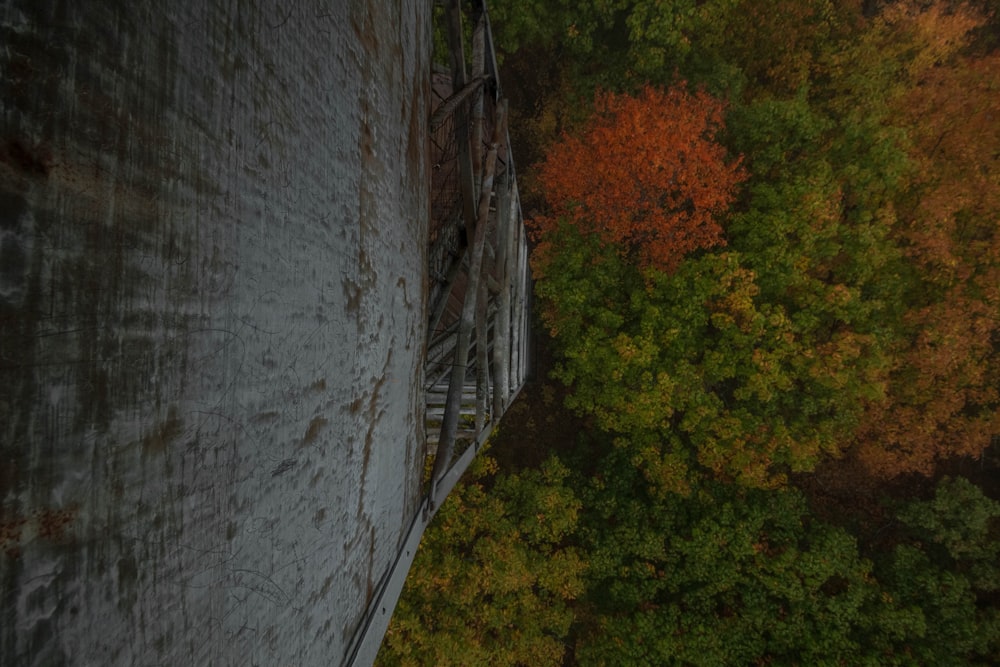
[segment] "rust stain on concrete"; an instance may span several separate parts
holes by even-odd
[[[310,422],[302,439],[301,446],[307,446],[315,442],[321,430],[328,422],[327,418],[320,417],[314,417]]]

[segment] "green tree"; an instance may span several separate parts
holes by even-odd
[[[493,0],[489,5],[490,15],[501,55],[509,56],[524,48],[534,49],[540,47],[553,52],[567,52],[580,59],[600,48],[605,37],[614,27],[617,14],[622,11],[630,4],[624,0],[585,0],[579,3],[568,0],[533,1]]]
[[[945,477],[937,485],[934,496],[931,500],[911,502],[899,512],[899,519],[907,526],[909,533],[931,552],[937,562],[948,568],[968,575],[972,589],[984,592],[1000,590],[1000,502],[986,497],[979,488],[963,477]]]
[[[905,527],[902,532],[903,541],[879,567],[877,571],[893,601],[918,613],[917,622],[905,642],[906,655],[917,664],[952,665],[995,664],[1000,651],[1000,615],[991,597],[1000,587],[1000,503],[990,499],[966,479],[945,477],[940,481],[931,500],[910,502],[897,514]]]
[[[908,608],[916,615],[912,628],[898,644],[897,652],[907,658],[904,664],[956,666],[975,664],[986,664],[996,648],[1000,629],[994,608],[985,614],[977,610],[976,597],[966,577],[935,565],[921,549],[908,545],[902,545],[895,550],[889,563],[882,568],[885,572],[882,577],[888,590],[887,595],[893,602]]]
[[[631,453],[635,464],[664,491],[686,492],[688,482],[706,474],[751,486],[768,487],[784,483],[787,473],[811,470],[823,455],[836,455],[853,432],[867,402],[879,399],[883,388],[883,363],[878,334],[849,325],[867,312],[859,292],[848,286],[802,280],[801,306],[762,298],[758,273],[742,264],[744,255],[732,252],[704,254],[684,261],[673,275],[639,270],[570,225],[563,225],[553,241],[553,260],[536,288],[543,306],[543,318],[558,341],[561,355],[555,374],[572,389],[566,403],[614,437]],[[789,270],[808,271],[808,266],[793,266]]]
[[[583,558],[566,543],[576,526],[580,503],[571,489],[564,485],[569,471],[555,459],[549,459],[540,469],[491,479],[496,471],[495,460],[481,453],[467,474],[469,479],[452,492],[426,531],[378,658],[378,665],[492,666],[497,665],[562,665],[565,641],[573,616],[572,601],[582,593]]]
[[[920,616],[883,598],[870,562],[860,557],[854,540],[845,531],[813,520],[801,495],[792,489],[769,491],[739,489],[731,485],[705,484],[685,499],[677,495],[660,498],[648,495],[648,485],[628,470],[628,460],[614,453],[602,467],[606,470],[585,504],[594,509],[583,530],[583,540],[594,545],[590,558],[588,600],[593,610],[575,654],[580,665],[703,665],[776,664],[830,665],[885,664],[878,659],[895,634],[904,636]]]
[[[826,0],[717,0],[698,4],[697,28],[691,40],[691,52],[680,70],[693,80],[706,83],[712,90],[727,91],[734,100],[788,99],[807,90],[813,77],[829,53],[837,51],[859,28],[860,10],[851,3]]]
[[[682,68],[692,50],[696,35],[702,35],[706,17],[728,9],[733,3],[729,0],[711,0],[707,3],[694,0],[584,0],[580,2],[529,0],[494,0],[489,7],[502,54],[507,58],[523,50],[535,52],[540,48],[552,58],[571,60],[575,83],[592,91],[596,87],[620,92],[632,90],[646,83],[659,84],[669,83],[675,71]]]

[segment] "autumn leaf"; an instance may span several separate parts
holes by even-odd
[[[713,139],[723,120],[724,105],[704,92],[688,93],[681,84],[666,91],[647,86],[638,96],[598,93],[595,113],[580,136],[565,136],[550,150],[540,169],[540,180],[550,212],[533,220],[536,237],[542,243],[534,258],[540,274],[551,257],[546,242],[562,220],[568,220],[586,235],[594,235],[639,265],[671,272],[685,255],[697,249],[724,245],[723,231],[716,218],[727,210],[744,175],[738,160],[727,161],[726,150]]]

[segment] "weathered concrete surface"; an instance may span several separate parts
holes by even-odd
[[[359,0],[319,4],[250,1],[90,2],[11,0],[0,3],[0,430],[0,665],[337,665],[343,660],[348,643],[417,506],[423,456],[420,394],[425,315],[426,143],[430,3],[420,0]]]

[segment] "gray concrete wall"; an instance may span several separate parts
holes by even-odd
[[[10,0],[0,3],[0,576],[0,665],[338,665],[417,508],[423,454],[421,384],[425,313],[426,155],[430,3],[423,0],[335,0],[325,3],[274,2]]]

